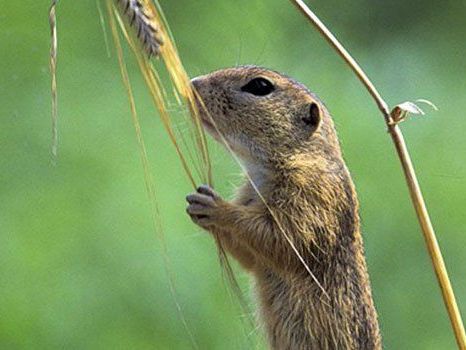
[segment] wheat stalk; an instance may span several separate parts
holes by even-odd
[[[302,0],[290,0],[305,16],[344,60],[357,76],[372,96],[383,116],[400,160],[409,190],[411,199],[416,212],[417,217],[422,230],[427,247],[437,278],[448,313],[459,349],[466,350],[466,334],[454,293],[442,255],[417,178],[401,129],[399,128],[400,116],[415,111],[418,107],[413,110],[409,107],[415,104],[398,104],[391,112],[387,104],[366,74],[354,59],[335,37],[332,33],[309,8]]]

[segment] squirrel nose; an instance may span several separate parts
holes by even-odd
[[[200,77],[196,77],[192,79],[191,78],[191,83],[196,90],[199,88],[201,79]]]
[[[202,75],[191,79],[191,83],[195,90],[198,90],[200,93],[201,88],[206,86],[207,84],[208,86],[208,80],[206,76],[207,75]]]

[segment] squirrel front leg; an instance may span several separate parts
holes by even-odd
[[[256,259],[250,249],[241,244],[239,241],[234,239],[234,234],[229,226],[215,225],[213,224],[217,215],[213,215],[212,210],[215,206],[219,209],[217,205],[220,202],[228,203],[220,198],[210,187],[205,185],[198,187],[196,192],[187,196],[186,199],[189,203],[187,211],[191,218],[196,224],[215,235],[220,241],[221,246],[229,253],[247,270],[252,270],[256,263]]]
[[[187,211],[195,223],[208,231],[216,233],[225,244],[228,251],[243,264],[242,259],[246,258],[244,262],[250,266],[250,262],[257,263],[259,259],[262,264],[274,267],[281,270],[296,264],[302,265],[284,235],[289,233],[283,232],[267,210],[262,208],[234,204],[224,200],[208,186],[200,186],[196,192],[187,197],[189,205]],[[289,237],[300,254],[304,253],[305,249],[302,241],[293,237]]]

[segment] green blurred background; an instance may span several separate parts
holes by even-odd
[[[154,233],[134,131],[113,48],[108,58],[95,1],[60,1],[58,8],[59,50],[59,158],[56,166],[52,166],[49,149],[51,136],[48,58],[49,51],[48,0],[3,1],[0,22],[0,349],[191,349],[191,344],[179,318],[165,272],[161,244]],[[346,66],[287,1],[257,0],[215,1],[161,0],[188,72],[193,76],[235,64],[258,64],[282,71],[300,80],[321,96],[334,116],[346,158],[358,188],[369,269],[386,349],[455,349],[455,342],[395,153],[376,106]],[[463,315],[466,315],[466,240],[465,227],[466,171],[466,82],[466,1],[428,1],[314,0],[311,5],[359,61],[390,104],[426,97],[438,105],[439,112],[406,121],[402,126],[414,160]],[[148,146],[151,166],[156,178],[161,217],[179,301],[199,349],[265,349],[261,330],[251,328],[223,279],[212,239],[193,225],[185,214],[185,195],[192,189],[160,124],[134,63],[129,59],[144,134]],[[212,145],[216,189],[228,197],[240,179],[240,170],[220,146]],[[246,296],[252,295],[247,276],[236,268]]]

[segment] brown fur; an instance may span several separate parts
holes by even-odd
[[[342,157],[339,144],[331,117],[322,102],[304,86],[278,73],[258,67],[248,66],[221,70],[193,80],[194,86],[204,101],[206,110],[203,114],[206,129],[219,141],[224,139],[241,160],[275,217],[275,219],[249,182],[243,184],[233,202],[224,201],[210,188],[203,186],[187,198],[189,202],[188,212],[198,225],[219,236],[228,252],[240,262],[255,278],[262,319],[265,324],[271,348],[277,350],[326,349],[382,349],[376,313],[373,303],[364,255],[358,212],[358,202],[353,183]],[[257,96],[241,91],[241,87],[256,76],[266,78],[274,84],[276,91],[266,96]],[[312,103],[318,104],[320,121],[316,127],[306,126],[302,120]],[[284,233],[289,237],[325,291],[314,281],[285,238]]]

